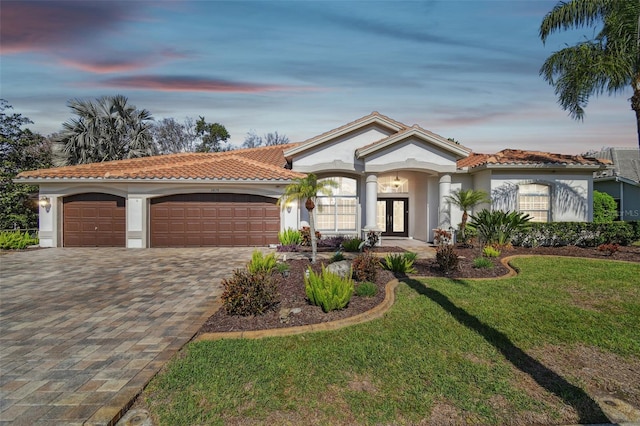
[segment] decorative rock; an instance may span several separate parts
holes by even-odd
[[[335,262],[327,266],[326,270],[339,276],[342,278],[348,277],[347,276],[351,270],[351,262],[347,260]]]
[[[292,308],[291,310],[291,314],[297,314],[301,312],[303,310],[300,308]]]

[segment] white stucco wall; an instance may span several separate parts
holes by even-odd
[[[518,184],[538,183],[551,185],[551,221],[591,221],[593,217],[592,196],[592,180],[591,173],[547,172],[525,172],[519,173],[494,171],[491,177],[491,188],[492,208],[503,210],[517,210],[517,188]]]
[[[292,167],[294,171],[308,172],[329,171],[363,171],[363,160],[356,160],[354,154],[357,149],[382,139],[390,135],[391,131],[377,125],[369,125],[364,128],[342,136],[327,142],[295,156]]]
[[[414,137],[400,142],[396,143],[377,152],[371,154],[366,157],[365,168],[368,171],[387,171],[402,167],[407,168],[454,172],[457,158],[451,153],[429,144]]]

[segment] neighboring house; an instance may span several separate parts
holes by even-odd
[[[618,206],[619,220],[634,221],[640,220],[640,149],[636,148],[607,148],[596,154],[596,157],[602,160],[609,161],[613,164],[613,168],[605,170],[598,171],[594,173],[594,189],[609,194],[615,199]]]
[[[434,229],[455,226],[460,222],[461,212],[445,200],[454,190],[472,188],[485,190],[491,194],[494,208],[527,212],[540,221],[590,221],[592,217],[593,172],[607,168],[603,161],[585,157],[516,150],[505,150],[493,155],[471,153],[469,149],[415,125],[408,126],[376,112],[298,144],[256,148],[220,153],[186,153],[22,172],[20,181],[40,185],[40,245],[45,246],[120,246],[124,247],[209,246],[257,246],[277,243],[277,232],[282,229],[300,227],[308,218],[303,205],[276,206],[276,201],[291,180],[313,171],[321,178],[332,178],[340,184],[331,197],[317,197],[316,226],[323,234],[362,235],[366,230],[377,229],[385,236],[399,236],[431,241]]]

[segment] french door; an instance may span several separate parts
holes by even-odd
[[[378,228],[383,230],[382,235],[385,236],[389,236],[408,237],[408,216],[409,212],[408,205],[408,198],[389,198],[385,199],[378,199],[377,204],[377,224]]]

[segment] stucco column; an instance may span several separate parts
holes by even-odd
[[[58,229],[57,222],[59,203],[59,197],[46,194],[40,194],[40,197],[47,197],[49,204],[46,208],[39,203],[39,243],[40,247],[56,247],[58,243]]]
[[[366,207],[365,211],[366,215],[366,220],[365,229],[368,230],[377,228],[377,200],[378,186],[377,175],[373,174],[369,174],[366,178]]]
[[[439,210],[438,227],[442,229],[448,229],[451,225],[450,210],[450,206],[447,201],[446,197],[450,195],[451,191],[451,177],[448,173],[440,177],[439,184]]]

